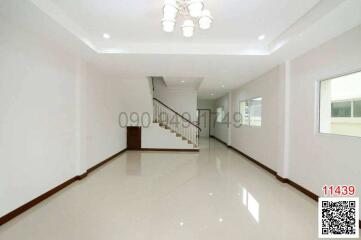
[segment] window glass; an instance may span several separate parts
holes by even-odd
[[[245,101],[241,101],[239,110],[240,116],[240,123],[243,125],[247,126],[260,127],[262,124],[262,98],[253,98],[255,99],[250,99]]]
[[[327,80],[321,81],[320,86],[320,98],[319,121],[320,119],[319,128],[321,133],[327,133],[341,135],[361,137],[361,72],[358,72]]]
[[[219,107],[216,109],[217,115],[216,121],[219,123],[222,123],[224,118],[224,112],[223,107]]]
[[[262,115],[261,117],[262,111],[262,98],[257,98],[249,100],[249,108],[250,122],[250,126],[261,126],[262,124]]]
[[[332,117],[351,117],[351,101],[346,101],[344,102],[333,102],[331,105],[331,111]]]
[[[361,100],[357,100],[359,101],[355,101],[353,102],[354,104],[353,108],[354,112],[353,116],[356,117],[360,118],[361,116]]]
[[[248,105],[247,101],[241,101],[240,104],[240,121],[241,125],[249,125],[249,112]]]

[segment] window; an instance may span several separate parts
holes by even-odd
[[[240,123],[243,125],[249,125],[249,117],[248,102],[246,101],[241,101],[240,104]]]
[[[257,98],[249,100],[249,108],[250,122],[250,126],[254,126],[259,127],[261,126],[261,122],[262,104],[262,98]]]
[[[332,102],[331,105],[331,115],[333,118],[338,117],[351,117],[351,101],[344,101],[340,102]]]
[[[224,118],[224,111],[223,107],[218,107],[216,110],[217,115],[216,118],[216,122],[218,123],[222,123]]]
[[[327,133],[351,136],[357,136],[361,137],[361,72],[359,72],[332,79],[321,81],[320,88],[320,133]]]
[[[261,97],[239,102],[240,103],[240,122],[242,125],[256,127],[260,127],[262,124],[262,98]]]
[[[361,100],[356,100],[358,101],[354,101],[353,104],[353,117],[361,118]]]

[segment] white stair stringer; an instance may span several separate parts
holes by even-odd
[[[149,127],[142,127],[142,148],[163,149],[199,149],[193,144],[188,142],[188,140],[183,140],[182,137],[173,132],[169,129],[160,126],[159,123],[151,123]]]

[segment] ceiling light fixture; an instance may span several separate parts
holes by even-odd
[[[103,38],[108,39],[110,38],[110,35],[108,33],[104,33],[103,36]]]
[[[185,83],[184,79],[183,81],[182,79],[181,83]]]
[[[195,25],[193,19],[196,18],[200,28],[204,30],[211,28],[211,23],[213,22],[213,18],[209,10],[204,9],[204,0],[163,0],[163,16],[162,23],[164,32],[173,32],[176,24],[176,20],[178,12],[185,19],[183,22],[182,29],[184,37],[189,37],[193,36]]]
[[[201,14],[204,7],[204,1],[202,0],[190,0],[192,1],[188,1],[187,6],[189,13],[191,17],[199,17]]]
[[[177,2],[176,0],[165,0],[164,2],[163,9],[164,17],[167,18],[173,18],[173,20],[176,16],[178,11],[178,7]]]
[[[265,35],[261,35],[257,38],[260,40],[264,40],[265,39]]]
[[[209,10],[203,10],[200,17],[199,22],[199,24],[200,28],[204,30],[209,29],[213,20],[213,19]]]
[[[176,23],[174,19],[170,18],[166,18],[166,17],[162,19],[163,30],[166,32],[172,32],[174,31],[175,23]]]
[[[192,20],[185,20],[182,26],[183,34],[186,37],[192,37],[194,32],[194,28],[195,26]]]

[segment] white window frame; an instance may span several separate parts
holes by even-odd
[[[317,90],[315,92],[317,93],[314,95],[318,95],[316,98],[316,102],[315,106],[316,106],[315,112],[316,114],[315,122],[316,120],[315,126],[316,134],[319,135],[335,137],[340,138],[355,138],[360,139],[361,137],[357,136],[347,135],[342,134],[334,133],[321,132],[321,98],[322,94],[321,91],[322,86],[322,82],[332,80],[336,78],[338,78],[349,75],[359,73],[361,72],[361,70],[356,70],[358,71],[349,72],[341,74],[335,75],[331,77],[325,79],[317,80],[315,86]],[[351,99],[352,103],[352,107],[351,114],[353,117],[353,101],[357,101],[361,99],[357,98],[355,99]],[[360,120],[360,117],[355,118]]]
[[[219,106],[221,107],[217,107],[216,110],[216,123],[223,123],[224,121],[224,115],[225,117],[224,108],[223,106]],[[220,115],[221,120],[219,122],[219,114],[218,109],[221,109],[221,113],[220,111],[221,117]]]
[[[243,126],[253,128],[261,128],[263,124],[262,125],[263,119],[262,120],[263,112],[263,97],[259,96],[258,97],[254,97],[239,101],[239,106],[238,110],[241,117],[240,121],[240,125]],[[251,100],[255,100],[256,99],[261,99],[261,125],[251,125],[251,117],[249,109],[249,103]],[[243,117],[244,117],[240,111],[241,109],[241,105],[243,102],[247,104],[245,105],[248,106],[248,116],[246,120],[247,121],[244,125],[243,121]]]

